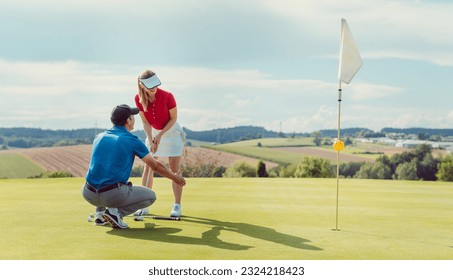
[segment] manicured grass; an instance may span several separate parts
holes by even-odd
[[[46,171],[41,167],[29,159],[21,155],[15,154],[8,154],[0,154],[0,178],[26,178],[38,175]]]
[[[39,259],[91,260],[96,259],[219,260],[310,259],[319,260],[352,259],[392,259],[453,259],[453,225],[452,221],[453,187],[451,183],[409,181],[340,180],[339,231],[333,231],[335,224],[336,179],[332,179],[218,178],[189,178],[184,196],[182,221],[164,221],[147,218],[142,222],[136,222],[130,217],[124,218],[131,228],[126,230],[114,230],[109,227],[97,227],[87,222],[86,217],[95,210],[81,196],[82,178],[65,178],[61,179],[16,179],[0,180],[0,210],[2,214],[2,224],[0,228],[0,259],[34,260]],[[167,179],[157,178],[155,186],[158,197],[150,212],[159,215],[168,215],[172,202],[170,183]],[[133,182],[138,183],[140,178],[133,178]]]

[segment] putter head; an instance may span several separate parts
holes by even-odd
[[[144,217],[142,216],[138,216],[133,219],[136,221],[143,221],[144,219]]]

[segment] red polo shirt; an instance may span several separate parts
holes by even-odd
[[[176,101],[173,95],[169,92],[163,90],[157,87],[157,89],[154,102],[149,102],[147,108],[147,112],[145,112],[142,106],[139,101],[139,95],[137,94],[134,99],[137,106],[141,112],[144,112],[145,117],[152,127],[158,130],[162,130],[170,119],[169,109],[170,110],[176,107]]]

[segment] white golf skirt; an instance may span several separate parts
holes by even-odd
[[[153,155],[157,157],[173,157],[182,156],[184,144],[186,140],[186,134],[181,127],[177,121],[167,132],[162,135],[158,149]],[[152,128],[152,136],[157,135],[162,130],[159,130]],[[150,143],[148,137],[145,142],[147,147],[150,148]]]

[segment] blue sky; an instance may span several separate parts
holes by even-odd
[[[338,104],[337,100],[340,23],[342,17],[347,20],[363,60],[363,66],[349,85],[343,84],[343,100],[341,106],[341,127],[366,127],[377,131],[385,127],[414,127],[453,128],[453,29],[453,4],[448,1],[330,0],[239,0],[220,1],[196,0],[121,1],[117,0],[78,1],[28,0],[0,1],[0,127],[30,127],[50,129],[67,129],[96,127],[109,128],[109,113],[116,104],[126,103],[132,105],[136,89],[136,76],[147,67],[156,72],[162,81],[162,88],[173,92],[177,100],[180,125],[193,130],[206,130],[243,125],[258,125],[275,131],[304,132],[337,128]],[[141,123],[137,122],[136,129],[142,129]]]

